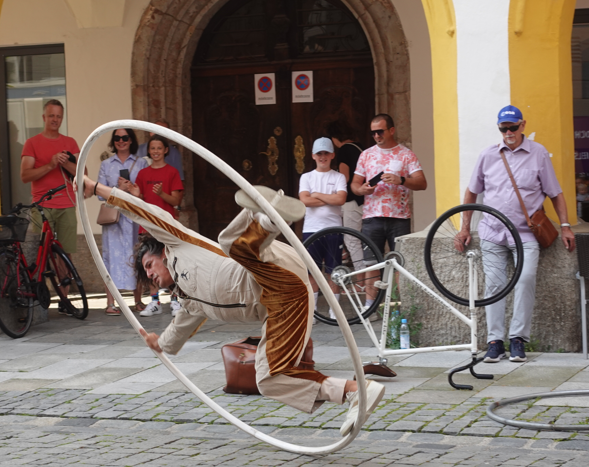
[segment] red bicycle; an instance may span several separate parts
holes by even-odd
[[[47,192],[38,201],[29,205],[17,204],[8,216],[0,216],[0,327],[4,333],[13,338],[23,337],[28,331],[32,322],[34,308],[37,304],[46,309],[50,307],[51,297],[46,281],[48,279],[60,300],[59,305],[60,312],[85,320],[88,314],[88,304],[82,281],[72,262],[55,236],[44,213],[42,203],[66,187],[62,185]],[[30,222],[28,218],[20,217],[21,211],[37,207],[42,219],[42,229],[35,263],[28,265],[20,242],[24,242],[28,226]]]

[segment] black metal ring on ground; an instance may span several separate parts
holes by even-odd
[[[544,393],[539,393],[505,399],[491,404],[487,409],[487,416],[493,420],[502,424],[526,429],[535,430],[566,431],[582,431],[589,430],[589,425],[555,425],[518,421],[501,417],[492,411],[497,408],[520,402],[536,399],[560,397],[579,396],[589,396],[589,390],[577,390],[575,391],[560,391]]]

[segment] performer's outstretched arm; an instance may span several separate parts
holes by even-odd
[[[126,216],[144,228],[159,241],[170,247],[176,246],[183,242],[190,243],[215,252],[224,256],[218,244],[184,226],[174,218],[171,214],[157,206],[148,203],[115,187],[109,187],[96,182],[85,176],[84,181],[84,194],[85,198],[97,195],[107,200],[107,205],[117,208]]]

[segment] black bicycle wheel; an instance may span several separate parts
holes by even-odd
[[[466,204],[450,209],[437,219],[430,228],[425,245],[425,265],[430,278],[437,289],[450,300],[462,305],[469,306],[469,286],[468,282],[469,258],[473,258],[473,262],[478,278],[477,296],[485,298],[475,300],[475,307],[487,306],[504,298],[515,286],[521,274],[523,266],[523,246],[520,236],[512,222],[499,211],[488,206],[476,204]],[[511,245],[515,254],[505,253],[505,258],[497,258],[486,253],[484,261],[478,231],[480,221],[490,227],[493,231],[502,235],[501,242]],[[463,240],[463,234],[459,233],[465,224],[470,226],[471,243],[465,246]],[[506,261],[510,262],[506,268]]]
[[[371,240],[358,231],[344,227],[331,227],[320,230],[312,235],[303,243],[315,261],[319,268],[328,278],[328,282],[331,282],[331,276],[340,272],[346,274],[383,261],[383,256]],[[356,289],[357,295],[352,292],[351,297],[359,308],[363,308],[365,301],[365,281],[371,279],[382,280],[382,270],[368,272],[362,280],[358,275],[351,278],[347,283],[348,290]],[[330,307],[320,290],[314,314],[317,319],[324,323],[337,326],[337,320],[330,317]],[[349,324],[357,324],[361,322],[350,301],[343,292],[340,296],[340,304]],[[386,290],[374,289],[376,293],[375,301],[370,307],[363,311],[362,316],[366,319],[376,310],[386,294]],[[355,241],[358,254],[349,252],[345,245],[350,243]]]
[[[72,262],[63,250],[57,245],[53,243],[52,248],[48,256],[48,275],[55,291],[59,297],[62,305],[65,309],[75,317],[82,320],[86,318],[88,314],[88,304],[85,291],[80,277]],[[58,264],[61,259],[61,266]]]
[[[33,294],[29,277],[22,264],[17,268],[18,256],[12,252],[7,250],[0,252],[0,327],[4,333],[13,338],[21,338],[27,333],[31,325],[33,317]]]

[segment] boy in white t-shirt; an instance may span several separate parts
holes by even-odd
[[[303,228],[303,241],[316,232],[327,227],[342,226],[341,207],[346,201],[347,193],[347,183],[344,175],[331,169],[331,163],[335,156],[333,144],[331,139],[322,137],[314,141],[312,152],[312,157],[318,165],[316,169],[300,176],[299,197],[307,208]],[[325,262],[325,273],[332,290],[339,302],[339,287],[330,280],[330,275],[334,267],[341,264],[341,242],[334,237],[332,241],[314,242],[312,248],[308,250],[318,266]],[[316,304],[318,297],[318,286],[311,274],[310,281],[313,288]],[[335,319],[335,314],[329,309],[330,318]]]

